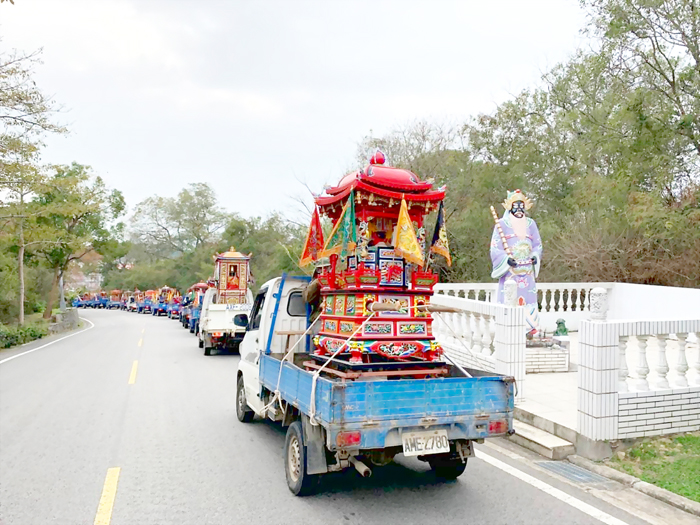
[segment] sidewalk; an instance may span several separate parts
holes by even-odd
[[[578,332],[570,333],[571,339],[569,373],[552,373],[526,374],[524,401],[516,405],[522,409],[573,430],[577,430],[577,408],[578,386],[577,370],[578,356]]]

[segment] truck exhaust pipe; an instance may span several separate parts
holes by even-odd
[[[361,476],[366,478],[371,476],[372,472],[370,468],[362,462],[355,457],[350,455],[349,461],[356,469],[360,474]]]

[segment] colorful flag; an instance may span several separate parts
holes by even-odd
[[[422,267],[424,264],[423,254],[421,249],[411,220],[408,212],[408,208],[405,199],[402,199],[400,210],[396,226],[393,233],[392,242],[396,254],[402,257],[408,262],[416,264]]]
[[[354,199],[354,191],[351,191],[347,201],[330,235],[325,247],[322,255],[327,257],[333,254],[339,254],[342,260],[348,256],[348,250],[355,250],[357,239],[355,220]]]
[[[451,266],[451,258],[445,223],[444,210],[443,202],[441,201],[437,217],[437,220],[430,248],[430,252],[442,255],[446,259],[448,266]]]
[[[300,261],[300,266],[305,266],[319,259],[324,246],[323,233],[317,206],[315,207],[307,235],[304,247]]]

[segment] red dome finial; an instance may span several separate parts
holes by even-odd
[[[382,165],[386,162],[386,158],[384,154],[381,150],[377,149],[376,153],[370,158],[370,164],[375,165]]]

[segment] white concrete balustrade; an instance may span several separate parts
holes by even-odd
[[[700,354],[697,334],[692,332],[682,333],[657,333],[650,335],[621,335],[618,342],[620,367],[619,372],[619,392],[662,390],[672,388],[682,388],[690,386],[700,386]],[[652,322],[649,331],[664,330],[660,322]]]
[[[658,320],[691,318],[700,317],[700,289],[618,283],[553,283],[537,282],[541,329],[550,333],[555,330],[557,319],[563,318],[569,331],[578,331],[581,321],[590,318],[591,302],[591,293],[594,288],[601,288],[606,290],[609,306],[606,318],[620,320],[635,319]],[[442,283],[435,286],[436,294],[473,299],[488,302],[496,302],[497,282],[487,283]]]
[[[608,320],[606,290],[593,290],[593,299],[599,294],[598,309],[591,312],[594,320],[582,322],[579,343],[579,373],[578,432],[594,441],[649,436],[696,430],[700,429],[700,354],[697,335],[700,331],[700,318],[661,320]]]
[[[578,371],[566,373],[574,389],[540,395],[539,380],[548,381],[554,374],[531,374],[527,380],[538,395],[520,406],[532,405],[543,411],[545,419],[555,412],[565,425],[589,440],[605,442],[610,440],[700,430],[700,290],[696,289],[612,283],[538,283],[541,324],[546,332],[553,330],[557,318],[563,318],[569,330],[576,332],[572,338],[572,359]],[[526,396],[525,358],[526,354],[524,308],[495,304],[497,287],[496,283],[437,284],[433,303],[457,309],[456,313],[434,314],[433,331],[448,356],[460,364],[514,376],[518,385],[517,403],[522,403]],[[571,398],[571,416],[555,403],[547,405],[549,398]],[[539,352],[553,352],[545,348]],[[573,402],[575,391],[578,401]]]
[[[449,358],[464,366],[491,371],[515,377],[518,393],[515,400],[522,400],[525,392],[525,320],[523,308],[490,303],[441,294],[433,296],[432,303],[455,309],[459,312],[441,313],[434,313],[433,333],[441,344]]]
[[[589,317],[590,305],[590,293],[593,288],[601,287],[612,291],[614,283],[538,283],[537,286],[540,309],[540,319],[544,330],[551,332],[556,330],[556,320],[563,317],[569,330],[578,330],[580,321]],[[436,294],[472,299],[487,302],[496,303],[497,283],[441,283],[435,286]]]

